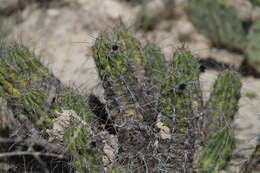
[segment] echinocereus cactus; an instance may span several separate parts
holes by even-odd
[[[141,119],[145,118],[150,119],[153,115],[148,115],[151,117],[143,117],[147,115],[142,115],[139,113],[143,111],[140,104],[144,104],[146,98],[142,97],[143,91],[142,86],[137,84],[143,74],[142,73],[142,66],[145,62],[144,53],[139,42],[132,37],[131,33],[126,30],[121,30],[112,35],[111,34],[111,38],[103,38],[103,36],[97,39],[95,44],[93,48],[94,59],[98,70],[99,75],[102,81],[102,84],[106,92],[105,93],[112,117],[118,125],[124,122],[125,117],[134,116],[134,119]],[[122,115],[127,113],[127,116]],[[138,76],[140,77],[138,80]]]
[[[260,39],[259,34],[260,36],[260,20],[257,20],[252,26],[249,32],[248,37],[248,46],[246,51],[247,55],[247,58],[248,62],[250,65],[255,67],[257,71],[260,71],[260,57],[259,59],[260,53],[259,48]]]
[[[93,47],[93,54],[102,83],[105,90],[105,97],[107,101],[108,109],[113,107],[122,108],[116,112],[112,112],[111,117],[116,121],[119,117],[121,120],[121,126],[117,126],[117,133],[119,145],[118,158],[118,162],[131,172],[159,172],[163,170],[167,172],[190,172],[194,171],[194,160],[195,154],[199,155],[199,163],[197,169],[202,172],[216,172],[220,170],[224,167],[232,153],[235,143],[230,125],[238,108],[237,104],[239,100],[241,84],[237,74],[228,70],[221,73],[216,81],[209,101],[205,105],[203,103],[199,80],[199,64],[189,51],[182,49],[176,50],[169,64],[165,64],[163,53],[157,47],[148,45],[144,47],[139,43],[129,31],[122,29],[110,35],[103,35],[99,37]],[[169,135],[163,136],[159,136],[162,131],[167,131]],[[155,126],[158,121],[163,124],[159,128]],[[147,104],[154,107],[147,111],[142,111],[148,109]],[[132,112],[132,117],[127,113]],[[151,93],[151,88],[155,88]],[[134,117],[138,115],[139,119]],[[148,116],[152,116],[149,120]]]
[[[251,3],[258,6],[260,5],[260,1],[258,0],[250,0]]]
[[[227,1],[219,0],[212,1],[210,0],[189,0],[187,4],[187,13],[189,18],[191,22],[199,32],[205,35],[213,44],[215,46],[228,49],[232,51],[235,50],[239,50],[240,53],[245,56],[245,59],[249,66],[255,70],[258,74],[260,72],[260,68],[259,64],[260,60],[259,55],[259,30],[260,22],[258,17],[252,17],[255,12],[248,10],[249,14],[246,19],[239,17],[239,10],[234,10],[237,8],[232,7],[233,1],[225,2]],[[250,0],[250,2],[247,2],[248,6],[259,6],[260,1],[256,0]],[[257,9],[257,7],[254,8]]]
[[[208,0],[189,0],[188,3],[187,12],[190,20],[198,30],[200,32],[205,35],[211,40],[214,45],[219,46],[225,46],[232,49],[239,49],[241,50],[245,48],[246,39],[244,29],[243,31],[242,23],[236,15],[235,10],[230,7],[224,1],[220,0],[214,0],[216,1]]]

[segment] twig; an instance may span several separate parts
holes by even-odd
[[[0,143],[14,143],[18,144],[20,143],[26,145],[32,144],[34,145],[38,145],[43,147],[47,149],[49,150],[47,151],[54,151],[58,153],[63,153],[65,152],[65,148],[62,146],[58,144],[52,144],[47,141],[46,140],[41,138],[42,139],[27,138],[29,139],[15,138],[16,139],[4,138],[0,137]]]
[[[38,152],[24,151],[14,151],[16,152],[12,152],[0,153],[0,158],[8,157],[17,156],[31,155],[32,156],[37,157],[41,156],[54,157],[61,159],[65,159],[67,157],[63,157],[65,156],[61,154],[49,153]]]

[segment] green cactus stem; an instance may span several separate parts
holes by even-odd
[[[8,106],[13,108],[15,116],[17,116],[21,113],[28,115],[35,123],[43,128],[47,127],[51,127],[51,119],[54,115],[49,108],[49,104],[48,99],[49,93],[52,88],[57,88],[60,86],[60,82],[35,58],[33,53],[23,46],[15,43],[13,44],[8,44],[1,41],[0,50],[0,94],[3,98],[7,100]]]
[[[224,46],[230,49],[235,49],[244,50],[246,42],[245,33],[242,27],[242,23],[241,22],[236,15],[235,10],[230,7],[222,0],[189,0],[187,9],[188,15],[190,20],[193,24],[198,30],[200,32],[210,39],[214,45],[219,46]]]
[[[260,0],[250,0],[250,2],[254,5],[260,6]]]
[[[247,60],[249,64],[253,67],[259,72],[260,72],[260,38],[260,19],[253,24],[247,37],[248,39],[248,46],[246,51],[247,55]]]
[[[145,57],[147,58],[145,61],[145,76],[150,80],[151,84],[156,86],[159,87],[160,87],[161,83],[164,78],[167,71],[166,65],[165,62],[165,57],[163,53],[160,48],[153,44],[149,44],[144,47]]]
[[[54,106],[54,110],[62,113],[62,110],[71,110],[75,111],[77,117],[71,117],[71,122],[69,128],[65,129],[65,133],[63,141],[64,145],[68,148],[73,157],[71,163],[76,170],[80,173],[88,172],[99,173],[103,168],[102,157],[103,155],[102,150],[102,146],[97,146],[96,139],[93,134],[92,128],[91,128],[94,123],[94,118],[89,107],[88,102],[88,97],[80,95],[77,91],[75,91],[68,87],[63,87],[61,91],[56,95],[56,100]]]
[[[93,141],[93,137],[90,133],[86,127],[82,127],[78,126],[80,127],[72,127],[68,129],[67,130],[64,139],[65,146],[67,146],[74,157],[73,158],[73,165],[75,169],[81,173],[90,172],[97,173],[101,172],[103,168],[102,163],[102,155],[99,149],[96,145],[95,141]]]
[[[60,109],[67,110],[74,110],[80,118],[81,119],[86,123],[90,123],[94,120],[92,114],[88,105],[88,98],[86,95],[85,97],[81,95],[76,91],[75,91],[68,87],[64,87],[61,92],[57,94],[56,102],[55,106],[55,110],[59,112],[63,111]]]
[[[102,36],[97,39],[95,44],[93,47],[93,55],[103,86],[105,90],[106,99],[110,101],[109,106],[113,117],[116,123],[121,124],[125,121],[126,117],[131,117],[135,119],[141,119],[143,118],[138,107],[140,107],[140,101],[137,99],[141,99],[140,95],[141,93],[141,86],[138,86],[138,82],[142,65],[144,62],[143,54],[140,43],[133,37],[132,33],[125,29],[121,29],[112,34],[113,35]],[[136,94],[139,93],[139,96]]]
[[[69,149],[69,153],[73,156],[71,164],[77,172],[82,173],[89,172],[98,173],[103,170],[103,164],[102,159],[103,155],[102,150],[102,146],[96,142],[96,139],[93,134],[92,127],[95,123],[94,122],[94,118],[88,105],[88,97],[80,95],[78,92],[68,87],[63,87],[61,91],[56,95],[56,100],[54,106],[54,110],[62,113],[62,110],[72,110],[76,112],[75,118],[72,114],[71,120],[70,127],[66,128],[64,137],[63,142],[65,146]]]
[[[193,57],[189,51],[183,50],[178,50],[174,53],[173,57],[168,75],[165,76],[165,81],[163,82],[161,92],[160,111],[167,117],[164,122],[166,125],[172,129],[173,127],[179,132],[183,133],[185,131],[185,127],[190,123],[185,119],[189,117],[192,118],[194,111],[192,108],[195,103],[201,107],[202,107],[202,95],[200,90],[199,77],[199,66],[197,62]],[[174,114],[176,117],[172,117]]]
[[[213,87],[213,91],[211,93],[210,98],[206,106],[208,111],[207,116],[209,121],[207,125],[208,128],[212,130],[215,129],[219,129],[228,126],[233,119],[236,112],[237,112],[238,108],[238,102],[240,98],[240,95],[241,83],[237,73],[227,70],[226,70],[220,74],[215,82]]]
[[[228,128],[224,128],[216,132],[211,135],[206,139],[202,149],[202,155],[200,159],[201,165],[201,170],[198,172],[205,173],[217,173],[225,166],[231,155],[231,154],[235,147],[235,141],[233,133]]]
[[[162,151],[168,152],[172,154],[171,158],[168,158],[168,164],[175,165],[171,168],[168,168],[169,170],[174,169],[181,171],[186,171],[188,172],[192,170],[192,156],[195,151],[196,136],[198,132],[196,125],[197,120],[195,117],[199,115],[198,111],[202,109],[202,96],[200,88],[199,79],[199,64],[194,58],[189,51],[183,49],[179,49],[174,52],[170,65],[170,67],[164,78],[161,88],[161,93],[160,98],[159,109],[163,116],[162,119],[163,124],[168,127],[171,131],[172,140],[168,141],[161,141],[160,145],[165,147]],[[168,151],[164,150],[169,147]]]
[[[206,138],[204,144],[202,148],[202,156],[200,160],[201,166],[201,172],[210,173],[216,173],[220,171],[227,163],[232,154],[235,147],[235,141],[233,132],[230,126],[234,117],[234,116],[238,109],[238,103],[240,96],[241,83],[237,74],[234,72],[227,70],[220,74],[214,84],[213,89],[209,100],[206,106],[207,108],[206,118],[204,123],[206,124],[205,126]]]

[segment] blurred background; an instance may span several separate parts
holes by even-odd
[[[64,83],[78,88],[85,92],[93,92],[98,95],[102,96],[102,91],[91,53],[91,47],[99,33],[110,32],[119,27],[127,27],[143,42],[150,42],[158,44],[169,59],[174,50],[181,47],[189,49],[200,62],[206,67],[206,71],[201,75],[201,83],[204,94],[204,100],[208,99],[212,84],[219,72],[227,68],[235,69],[241,76],[243,84],[239,111],[235,121],[236,137],[239,142],[234,157],[228,169],[236,172],[236,165],[240,164],[251,154],[260,134],[260,17],[260,0],[254,0],[169,0],[0,0],[0,39],[5,39],[21,43],[33,50],[43,63]]]

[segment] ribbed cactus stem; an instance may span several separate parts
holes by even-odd
[[[160,106],[160,111],[167,117],[165,123],[168,127],[173,128],[179,132],[184,133],[186,127],[190,125],[187,119],[192,118],[193,114],[193,109],[192,109],[194,102],[199,102],[196,104],[202,106],[201,91],[199,91],[200,87],[199,86],[199,66],[197,62],[193,57],[189,51],[183,50],[178,50],[174,53],[170,67],[170,70],[166,76],[164,81],[162,84]],[[197,99],[192,100],[195,95],[198,95]]]
[[[250,0],[251,3],[257,6],[260,6],[260,0]]]
[[[196,116],[198,115],[197,108],[202,106],[202,100],[201,93],[199,85],[199,64],[194,58],[189,51],[182,49],[178,49],[173,55],[167,75],[165,75],[164,80],[161,87],[161,94],[160,98],[159,109],[162,114],[162,121],[164,125],[168,127],[171,131],[171,141],[167,142],[167,146],[172,149],[167,149],[170,154],[171,152],[171,159],[168,159],[169,164],[174,165],[172,169],[189,172],[192,170],[192,158],[195,150],[196,136],[198,134],[198,130],[196,126],[197,122]],[[164,141],[161,146],[166,145]],[[193,107],[198,107],[194,110]]]
[[[64,129],[65,133],[63,137],[63,142],[65,146],[69,149],[69,151],[73,157],[72,160],[72,165],[77,172],[82,173],[89,172],[98,173],[103,171],[103,165],[102,158],[104,155],[102,152],[102,145],[99,143],[97,143],[92,130],[93,130],[91,125],[94,123],[94,118],[88,104],[88,97],[81,95],[77,92],[68,87],[63,87],[56,96],[56,103],[53,105],[55,112],[61,112],[61,113],[65,110],[72,110],[76,114],[71,113],[70,122],[69,126]]]
[[[250,29],[249,34],[247,36],[248,42],[248,46],[246,50],[247,58],[247,60],[248,64],[257,70],[257,72],[260,72],[260,20],[257,20],[252,26]]]
[[[51,118],[52,114],[49,114],[49,103],[47,102],[49,91],[51,87],[59,87],[59,81],[50,74],[46,68],[35,58],[33,53],[29,51],[26,47],[18,44],[8,44],[3,42],[1,46],[0,69],[0,87],[1,85],[0,94],[1,96],[8,101],[9,106],[12,106],[15,110],[15,115],[19,115],[21,113],[28,114],[33,121],[44,129],[48,126],[51,127]]]
[[[65,133],[64,140],[65,146],[67,146],[74,157],[73,158],[73,165],[78,172],[81,173],[90,172],[97,173],[101,172],[103,168],[102,161],[102,156],[100,151],[96,146],[95,141],[91,141],[93,140],[93,135],[91,135],[86,127],[83,127],[80,126],[76,127],[72,127],[66,130],[66,135]]]
[[[201,166],[201,170],[198,172],[205,173],[218,173],[227,163],[227,162],[231,155],[235,147],[235,141],[233,133],[228,128],[221,129],[211,135],[206,139],[204,144],[202,148],[202,155],[200,159]]]
[[[44,97],[46,97],[43,93],[45,92],[37,89],[31,89],[31,90],[22,95],[21,98],[20,102],[23,103],[24,108],[26,111],[26,112],[33,120],[37,125],[42,126],[44,123],[44,126],[49,127],[52,125],[52,121],[50,116],[48,110],[44,109],[44,105],[46,108],[46,100],[48,100]],[[45,112],[46,110],[47,112]]]
[[[220,128],[228,126],[231,121],[233,120],[234,116],[238,109],[238,102],[240,98],[240,94],[241,84],[238,74],[235,72],[227,70],[226,70],[220,74],[215,82],[213,87],[213,91],[211,93],[210,98],[207,104],[207,108],[208,112],[207,114],[209,122],[207,125],[208,128],[212,130],[213,129],[220,129]]]
[[[206,106],[207,106],[206,121],[204,122],[206,127],[205,130],[207,137],[202,148],[202,156],[200,160],[201,166],[201,172],[210,173],[216,173],[220,171],[227,163],[235,147],[235,140],[233,134],[231,126],[230,126],[236,113],[238,109],[238,103],[240,96],[241,83],[237,74],[234,72],[227,70],[220,74],[214,84],[212,93],[208,102]]]
[[[66,87],[63,87],[61,92],[57,94],[57,100],[55,106],[55,110],[59,112],[62,111],[61,109],[67,110],[71,110],[75,111],[80,118],[86,123],[89,124],[94,120],[90,109],[88,105],[88,98],[87,96],[83,96],[78,93],[70,88]]]
[[[149,44],[144,47],[145,57],[146,57],[145,64],[145,76],[150,80],[151,84],[156,86],[156,87],[160,88],[161,83],[165,81],[162,80],[165,80],[165,77],[167,70],[165,63],[165,57],[161,49],[155,45],[153,44]]]
[[[103,86],[105,90],[106,99],[110,101],[109,106],[111,109],[111,114],[115,119],[116,123],[120,124],[124,122],[126,117],[131,117],[135,119],[143,118],[138,111],[138,99],[136,94],[140,88],[137,84],[138,82],[138,75],[135,71],[140,71],[141,64],[143,63],[143,57],[140,43],[133,37],[132,33],[124,29],[122,29],[117,31],[111,35],[102,36],[97,39],[93,48],[93,55]]]

